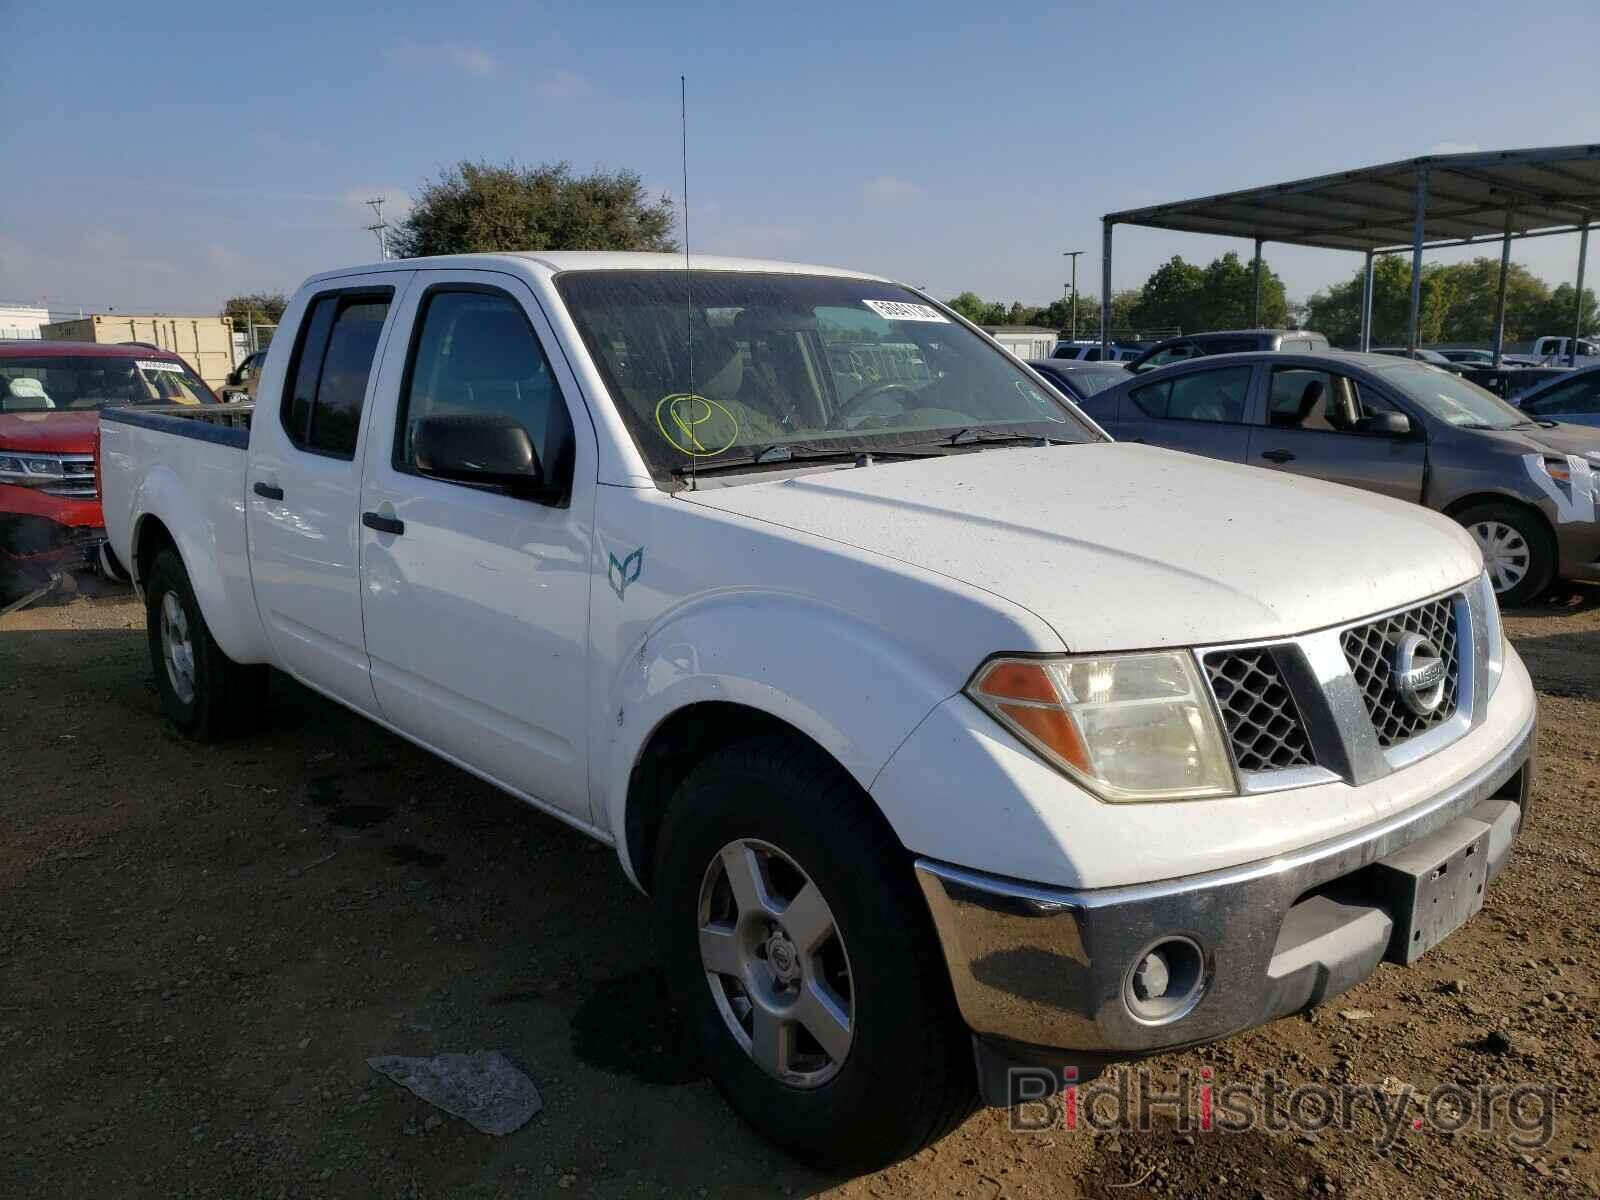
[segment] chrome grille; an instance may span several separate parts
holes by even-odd
[[[1266,648],[1219,651],[1204,657],[1204,667],[1227,730],[1236,766],[1243,772],[1260,772],[1314,765],[1315,761],[1303,720],[1270,650]]]
[[[1456,712],[1460,680],[1458,632],[1456,628],[1455,597],[1445,597],[1344,631],[1341,638],[1342,649],[1365,702],[1379,744],[1386,750],[1449,720]],[[1400,699],[1391,686],[1393,645],[1406,633],[1416,633],[1427,639],[1439,652],[1447,673],[1442,701],[1432,713],[1423,715],[1412,712]]]
[[[41,490],[53,495],[64,497],[94,499],[98,496],[94,474],[95,468],[93,455],[57,455],[63,482],[45,485]]]

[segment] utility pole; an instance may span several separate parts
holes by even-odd
[[[387,198],[380,196],[364,202],[373,209],[376,219],[375,223],[366,227],[369,231],[374,232],[378,242],[381,259],[387,261],[389,257],[386,238],[387,225],[382,216],[382,206]]]
[[[1077,306],[1076,261],[1078,256],[1086,251],[1080,250],[1062,252],[1067,257],[1071,260],[1070,309],[1070,340],[1075,344],[1077,331]]]

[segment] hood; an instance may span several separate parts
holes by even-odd
[[[1072,650],[1091,651],[1206,644],[1295,635],[1393,608],[1468,582],[1482,571],[1479,550],[1464,529],[1425,508],[1333,484],[1130,443],[1092,443],[1059,447],[991,450],[936,459],[821,472],[765,483],[678,493],[690,502],[799,530],[920,566],[1004,597],[1048,622]]]
[[[92,452],[99,418],[99,410],[0,413],[0,450],[19,450],[50,453],[79,454]]]
[[[1586,456],[1592,460],[1600,459],[1600,428],[1553,421],[1549,427],[1541,425],[1530,428],[1491,431],[1494,438],[1515,448],[1567,455]],[[1479,434],[1488,431],[1472,431]]]

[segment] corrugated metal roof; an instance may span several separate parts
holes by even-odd
[[[1108,222],[1358,251],[1409,248],[1412,244],[1418,178],[1425,172],[1428,178],[1424,236],[1426,245],[1458,244],[1478,239],[1497,240],[1505,235],[1508,209],[1513,237],[1576,228],[1600,212],[1600,144],[1428,156],[1307,179],[1107,214]]]

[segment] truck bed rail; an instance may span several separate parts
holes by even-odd
[[[183,437],[244,449],[248,447],[250,419],[255,405],[241,403],[208,405],[114,406],[101,410],[101,420],[136,426]]]

